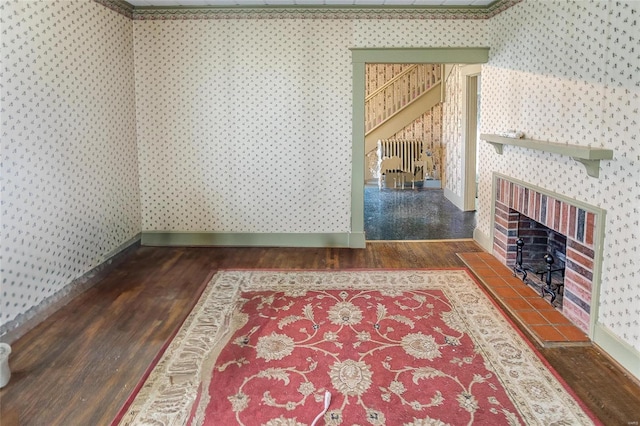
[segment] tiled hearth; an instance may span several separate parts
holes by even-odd
[[[575,325],[532,288],[523,283],[521,279],[513,276],[513,271],[489,253],[462,253],[458,255],[502,308],[509,313],[516,322],[523,328],[543,347],[566,346],[586,345],[590,344],[590,340],[586,334]]]

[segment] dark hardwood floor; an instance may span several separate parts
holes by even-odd
[[[95,286],[72,301],[13,344],[10,362],[13,375],[9,384],[0,391],[0,422],[2,426],[19,425],[108,425],[114,417],[165,342],[189,312],[198,292],[208,276],[216,270],[242,268],[319,269],[380,268],[439,268],[464,267],[455,253],[481,251],[480,247],[470,241],[446,242],[369,243],[365,250],[298,248],[165,248],[141,247]],[[610,425],[637,425],[640,420],[640,388],[594,347],[541,349],[544,356],[603,423]]]

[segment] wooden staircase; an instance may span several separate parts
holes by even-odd
[[[406,69],[368,95],[365,100],[365,153],[369,153],[377,148],[377,140],[390,138],[443,100],[444,88],[442,75],[444,68],[441,64],[415,64]]]

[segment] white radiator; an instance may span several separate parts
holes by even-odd
[[[427,155],[424,150],[424,142],[420,140],[388,139],[386,140],[378,140],[377,146],[378,164],[379,187],[382,188],[382,180],[384,175],[390,172],[400,172],[401,176],[400,182],[394,182],[394,188],[399,183],[403,188],[406,175],[413,184],[418,180],[423,180],[427,166]]]
[[[420,140],[390,139],[378,140],[378,159],[379,163],[386,158],[398,157],[400,159],[401,171],[408,173],[413,173],[415,170],[416,162],[420,161],[421,157],[424,152],[424,142]]]

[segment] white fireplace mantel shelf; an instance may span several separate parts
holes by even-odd
[[[557,143],[528,139],[521,139],[504,137],[493,134],[481,134],[479,138],[493,145],[498,154],[503,154],[503,145],[509,145],[564,155],[571,157],[585,166],[588,176],[599,178],[600,160],[611,160],[613,157],[613,150],[602,148],[595,148],[581,145]]]

